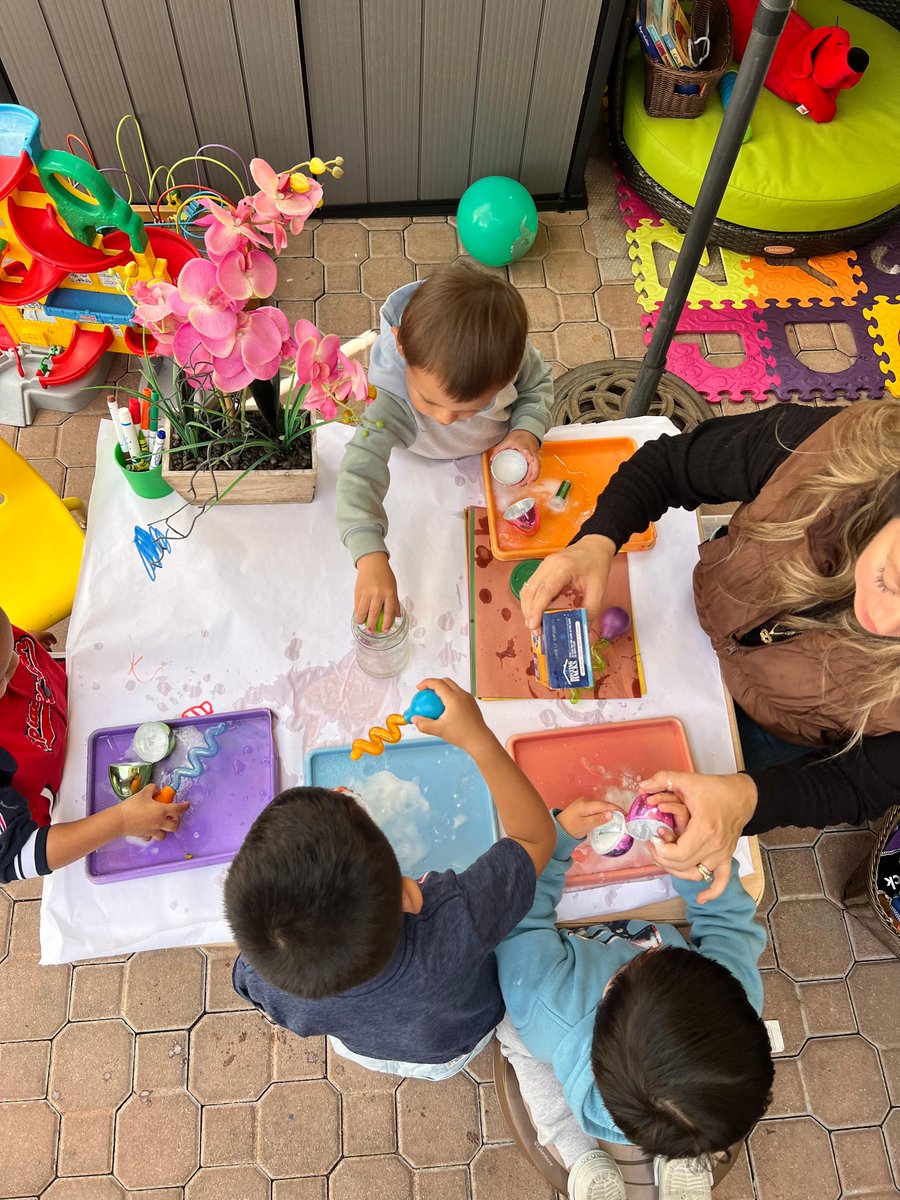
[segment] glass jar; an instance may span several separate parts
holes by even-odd
[[[386,678],[399,674],[407,664],[410,656],[409,625],[407,615],[403,611],[388,632],[370,633],[365,624],[358,624],[354,616],[351,621],[351,627],[356,644],[356,654],[358,664],[362,670],[371,676],[379,678]]]

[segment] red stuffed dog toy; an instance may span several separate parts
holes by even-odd
[[[850,45],[849,35],[840,27],[813,27],[793,9],[790,14],[776,48],[771,66],[765,80],[765,86],[778,96],[791,103],[818,123],[829,123],[836,116],[836,98],[839,91],[855,87],[869,63],[869,56],[864,50]],[[734,55],[738,61],[744,56],[758,0],[727,0],[732,16]]]

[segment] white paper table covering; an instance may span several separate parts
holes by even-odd
[[[483,502],[480,461],[436,463],[398,452],[392,461],[392,486],[387,500],[392,558],[403,602],[412,622],[412,660],[399,679],[374,681],[356,667],[350,628],[355,571],[335,528],[335,477],[349,430],[334,426],[319,432],[319,478],[313,504],[285,506],[220,506],[201,516],[187,541],[174,541],[154,582],[149,581],[133,543],[134,525],[163,521],[178,505],[178,497],[146,502],[131,493],[113,462],[113,427],[104,421],[98,436],[98,462],[82,573],[68,637],[70,723],[64,779],[54,817],[65,821],[84,815],[88,735],[98,728],[177,716],[188,707],[209,699],[217,712],[259,706],[273,709],[282,788],[301,782],[304,756],[312,747],[345,744],[407,703],[418,680],[429,675],[451,675],[468,686],[468,610],[463,508]],[[643,699],[599,702],[514,701],[485,703],[486,719],[501,740],[521,731],[674,715],[683,719],[698,770],[723,773],[736,769],[724,694],[715,656],[695,617],[690,584],[698,537],[695,515],[673,509],[658,522],[655,550],[629,556],[632,597],[647,686]],[[44,883],[41,923],[42,962],[55,963],[133,951],[231,940],[221,905],[224,864],[102,885],[92,883],[81,861],[49,876]],[[562,919],[629,908],[672,896],[668,879],[568,894],[559,910]],[[551,437],[631,436],[639,443],[676,430],[666,418],[560,428]]]

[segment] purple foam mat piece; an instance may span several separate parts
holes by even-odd
[[[771,306],[765,310],[766,335],[769,340],[775,364],[770,386],[780,401],[809,398],[816,394],[824,399],[857,399],[863,390],[872,399],[884,394],[884,379],[868,330],[868,322],[863,316],[862,306],[836,306],[830,309],[808,308],[793,304],[786,308]],[[797,359],[788,342],[787,325],[845,324],[851,331],[856,347],[856,360],[843,371],[829,373],[809,368]]]
[[[690,384],[711,403],[720,403],[726,398],[732,403],[741,403],[748,399],[755,403],[765,403],[770,397],[766,394],[773,386],[775,363],[765,331],[768,314],[751,302],[741,309],[728,302],[714,308],[706,301],[701,301],[701,307],[683,310],[677,326],[676,333],[733,333],[741,337],[745,359],[737,366],[721,366],[703,356],[695,344],[673,341],[668,350],[667,368]],[[659,309],[655,313],[642,317],[646,340],[648,345]]]
[[[276,759],[272,730],[272,713],[264,708],[167,721],[176,736],[176,747],[170,756],[154,766],[152,780],[159,788],[168,782],[175,768],[187,765],[188,749],[204,744],[205,731],[224,722],[226,729],[218,738],[219,754],[204,760],[204,769],[198,778],[183,780],[176,799],[191,801],[178,830],[161,841],[136,844],[119,839],[90,854],[86,863],[87,875],[95,884],[113,882],[231,861],[253,820],[275,795]],[[130,749],[137,724],[94,731],[88,741],[87,814],[98,812],[120,802],[109,785],[108,768],[113,762],[138,761]]]
[[[857,250],[857,261],[866,290],[865,297],[860,300],[869,306],[876,298],[883,297],[890,299],[900,298],[900,223]]]

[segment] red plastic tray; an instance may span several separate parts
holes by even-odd
[[[693,762],[684,726],[678,718],[657,718],[512,736],[506,746],[511,755],[542,796],[548,808],[565,808],[576,798],[587,795],[605,798],[625,810],[638,791],[637,783],[659,770],[694,771]],[[573,853],[573,864],[566,878],[566,890],[602,886],[655,877],[664,873],[653,861],[645,843],[636,842],[630,851],[618,859],[598,856],[586,841]]]

